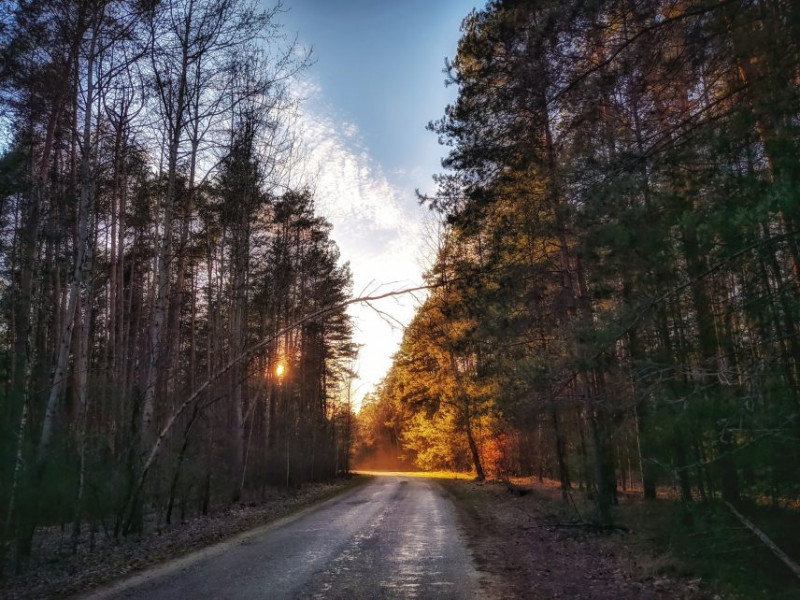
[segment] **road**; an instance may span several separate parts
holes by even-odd
[[[339,599],[343,600],[404,598],[417,599],[464,599],[476,597],[477,576],[456,521],[454,510],[444,491],[431,479],[392,475],[376,477],[366,484],[267,529],[170,563],[88,597],[92,600],[115,598],[141,600],[192,599]]]

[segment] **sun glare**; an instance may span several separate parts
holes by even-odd
[[[275,372],[277,377],[280,378],[284,375],[286,368],[284,363],[283,362],[279,362],[275,368]]]

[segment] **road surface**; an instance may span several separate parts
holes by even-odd
[[[352,491],[258,533],[208,549],[145,573],[87,597],[93,600],[112,598],[140,600],[193,599],[339,599],[343,600],[405,598],[422,599],[463,599],[476,597],[477,576],[456,521],[453,507],[442,489],[430,479],[392,475],[377,477]]]

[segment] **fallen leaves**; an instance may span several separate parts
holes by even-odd
[[[600,530],[562,514],[553,514],[552,505],[535,492],[521,497],[507,494],[502,485],[487,483],[480,486],[464,481],[447,481],[444,486],[452,491],[477,567],[482,573],[482,583],[486,597],[494,598],[625,600],[696,600],[712,598],[704,589],[699,578],[689,579],[673,574],[660,574],[650,577],[637,572],[635,555],[629,546],[629,533],[622,530]]]
[[[102,534],[96,534],[92,543],[89,532],[85,532],[76,555],[68,553],[70,528],[51,527],[38,532],[35,539],[36,559],[25,573],[0,581],[0,597],[6,600],[65,598],[122,578],[140,570],[203,548],[282,517],[293,511],[326,498],[339,489],[349,485],[345,480],[332,483],[306,484],[301,491],[290,494],[275,492],[263,502],[244,503],[222,508],[206,516],[199,515],[172,526],[151,524],[146,535],[139,539],[130,538],[117,541]]]

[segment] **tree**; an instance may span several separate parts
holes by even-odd
[[[424,199],[452,226],[446,242],[464,250],[455,276],[462,291],[442,318],[453,327],[466,318],[471,353],[498,382],[491,393],[501,419],[521,433],[513,439],[551,439],[526,450],[548,455],[526,464],[555,465],[564,489],[570,488],[569,463],[578,463],[577,478],[597,500],[597,520],[608,526],[619,476],[626,476],[621,457],[637,455],[644,496],[654,497],[657,483],[676,482],[685,501],[721,495],[734,503],[743,495],[743,473],[756,489],[767,484],[778,437],[795,429],[789,414],[797,396],[795,232],[789,214],[796,187],[776,166],[776,160],[794,160],[798,132],[788,125],[797,108],[790,72],[797,68],[797,53],[778,51],[795,11],[782,3],[760,9],[740,3],[535,3],[499,0],[466,17],[457,56],[449,65],[449,82],[458,86],[458,98],[430,128],[449,148],[436,195]],[[781,424],[768,443],[756,433],[762,419]],[[442,327],[432,319],[422,324],[427,336]],[[756,452],[759,466],[743,458]],[[785,490],[796,486],[790,475]],[[430,311],[430,299],[419,312]]]
[[[285,86],[308,59],[283,40],[275,21],[280,5],[264,13],[244,0],[193,0],[152,3],[88,0],[84,2],[7,2],[0,11],[0,117],[9,134],[0,152],[0,370],[8,375],[0,392],[0,513],[3,555],[16,544],[16,568],[24,568],[37,527],[72,523],[72,551],[81,551],[84,532],[106,531],[116,536],[142,530],[147,522],[169,523],[175,516],[264,492],[264,483],[288,477],[268,434],[276,421],[285,424],[292,459],[291,484],[334,477],[350,442],[337,399],[355,350],[344,306],[312,317],[317,307],[349,298],[350,275],[329,235],[330,225],[315,215],[311,193],[288,190],[286,171],[292,148],[288,123],[293,104]],[[286,351],[287,370],[275,394],[277,349]],[[314,447],[310,458],[293,449]],[[274,331],[274,343],[257,345]]]

